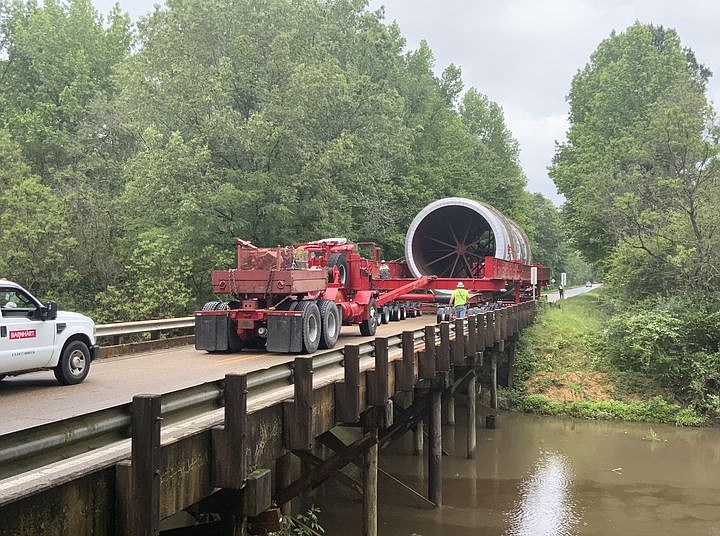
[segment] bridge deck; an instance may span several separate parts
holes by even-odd
[[[272,354],[255,351],[227,354],[210,354],[196,351],[191,345],[143,354],[116,357],[95,362],[86,381],[77,386],[59,386],[51,372],[40,372],[6,379],[0,383],[0,435],[23,429],[130,402],[133,395],[140,393],[161,394],[224,378],[227,373],[246,373],[293,361],[298,356]],[[379,326],[376,336],[389,336],[435,323],[435,315],[425,315],[420,317]],[[344,326],[337,347],[369,341],[375,337],[359,337],[357,326]]]

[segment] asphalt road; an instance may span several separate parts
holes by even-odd
[[[245,373],[292,361],[296,355],[261,353],[250,351],[231,354],[211,354],[196,351],[191,345],[166,350],[99,360],[93,363],[89,376],[82,384],[73,386],[59,386],[51,371],[35,373],[7,378],[0,383],[0,435],[11,432],[130,402],[134,395],[143,393],[162,394],[223,378],[228,373]],[[434,314],[380,326],[376,336],[391,336],[406,330],[414,330],[436,321]],[[344,326],[337,347],[364,342],[374,337],[360,337],[358,326]]]
[[[602,284],[594,284],[590,287],[585,287],[585,286],[573,288],[565,290],[565,299],[571,298],[571,297],[583,294],[592,290],[600,287]],[[547,293],[548,298],[548,302],[552,303],[558,301],[559,301],[559,293],[556,291]]]

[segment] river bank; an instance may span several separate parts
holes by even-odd
[[[501,391],[500,402],[504,408],[549,415],[570,415],[583,418],[657,422],[688,426],[706,425],[708,420],[691,408],[683,407],[670,393],[640,373],[621,370],[613,366],[603,353],[601,334],[607,316],[602,307],[601,288],[592,292],[547,306],[539,315],[535,323],[521,334],[515,359],[515,384],[513,389]]]

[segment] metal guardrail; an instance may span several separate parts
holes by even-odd
[[[132,418],[132,403],[125,404],[0,436],[0,480],[40,467],[56,460],[109,445],[129,435]],[[219,380],[162,395],[161,408],[164,428],[183,418],[195,417],[209,410],[207,405],[214,405],[215,409],[223,405],[224,380]],[[266,391],[274,385],[282,387],[293,384],[293,369],[292,362],[248,373],[247,387],[250,395],[260,390]],[[334,367],[341,371],[344,357],[342,349],[333,349],[312,356],[313,370],[318,374]],[[391,358],[401,353],[401,338],[396,335],[388,338],[388,353]],[[360,358],[370,358],[374,356],[374,341],[359,344]],[[424,327],[412,331],[416,344],[424,339]],[[451,333],[454,333],[454,325],[450,323]]]
[[[95,333],[96,337],[122,336],[143,333],[194,327],[194,315],[189,317],[129,322],[120,323],[102,324],[95,326]]]

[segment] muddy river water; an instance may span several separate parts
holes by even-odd
[[[439,509],[424,509],[404,492],[381,481],[379,492],[380,510],[379,536],[468,536],[472,535],[535,536],[625,535],[720,536],[720,428],[684,429],[664,425],[603,422],[500,413],[496,430],[478,429],[478,447],[476,460],[465,460],[465,432],[462,426],[444,427],[443,488],[444,506]],[[321,509],[320,518],[330,536],[361,536],[361,502],[337,485],[325,487],[312,499]],[[381,454],[381,467],[417,490],[426,490],[424,458],[411,455],[411,436]]]

